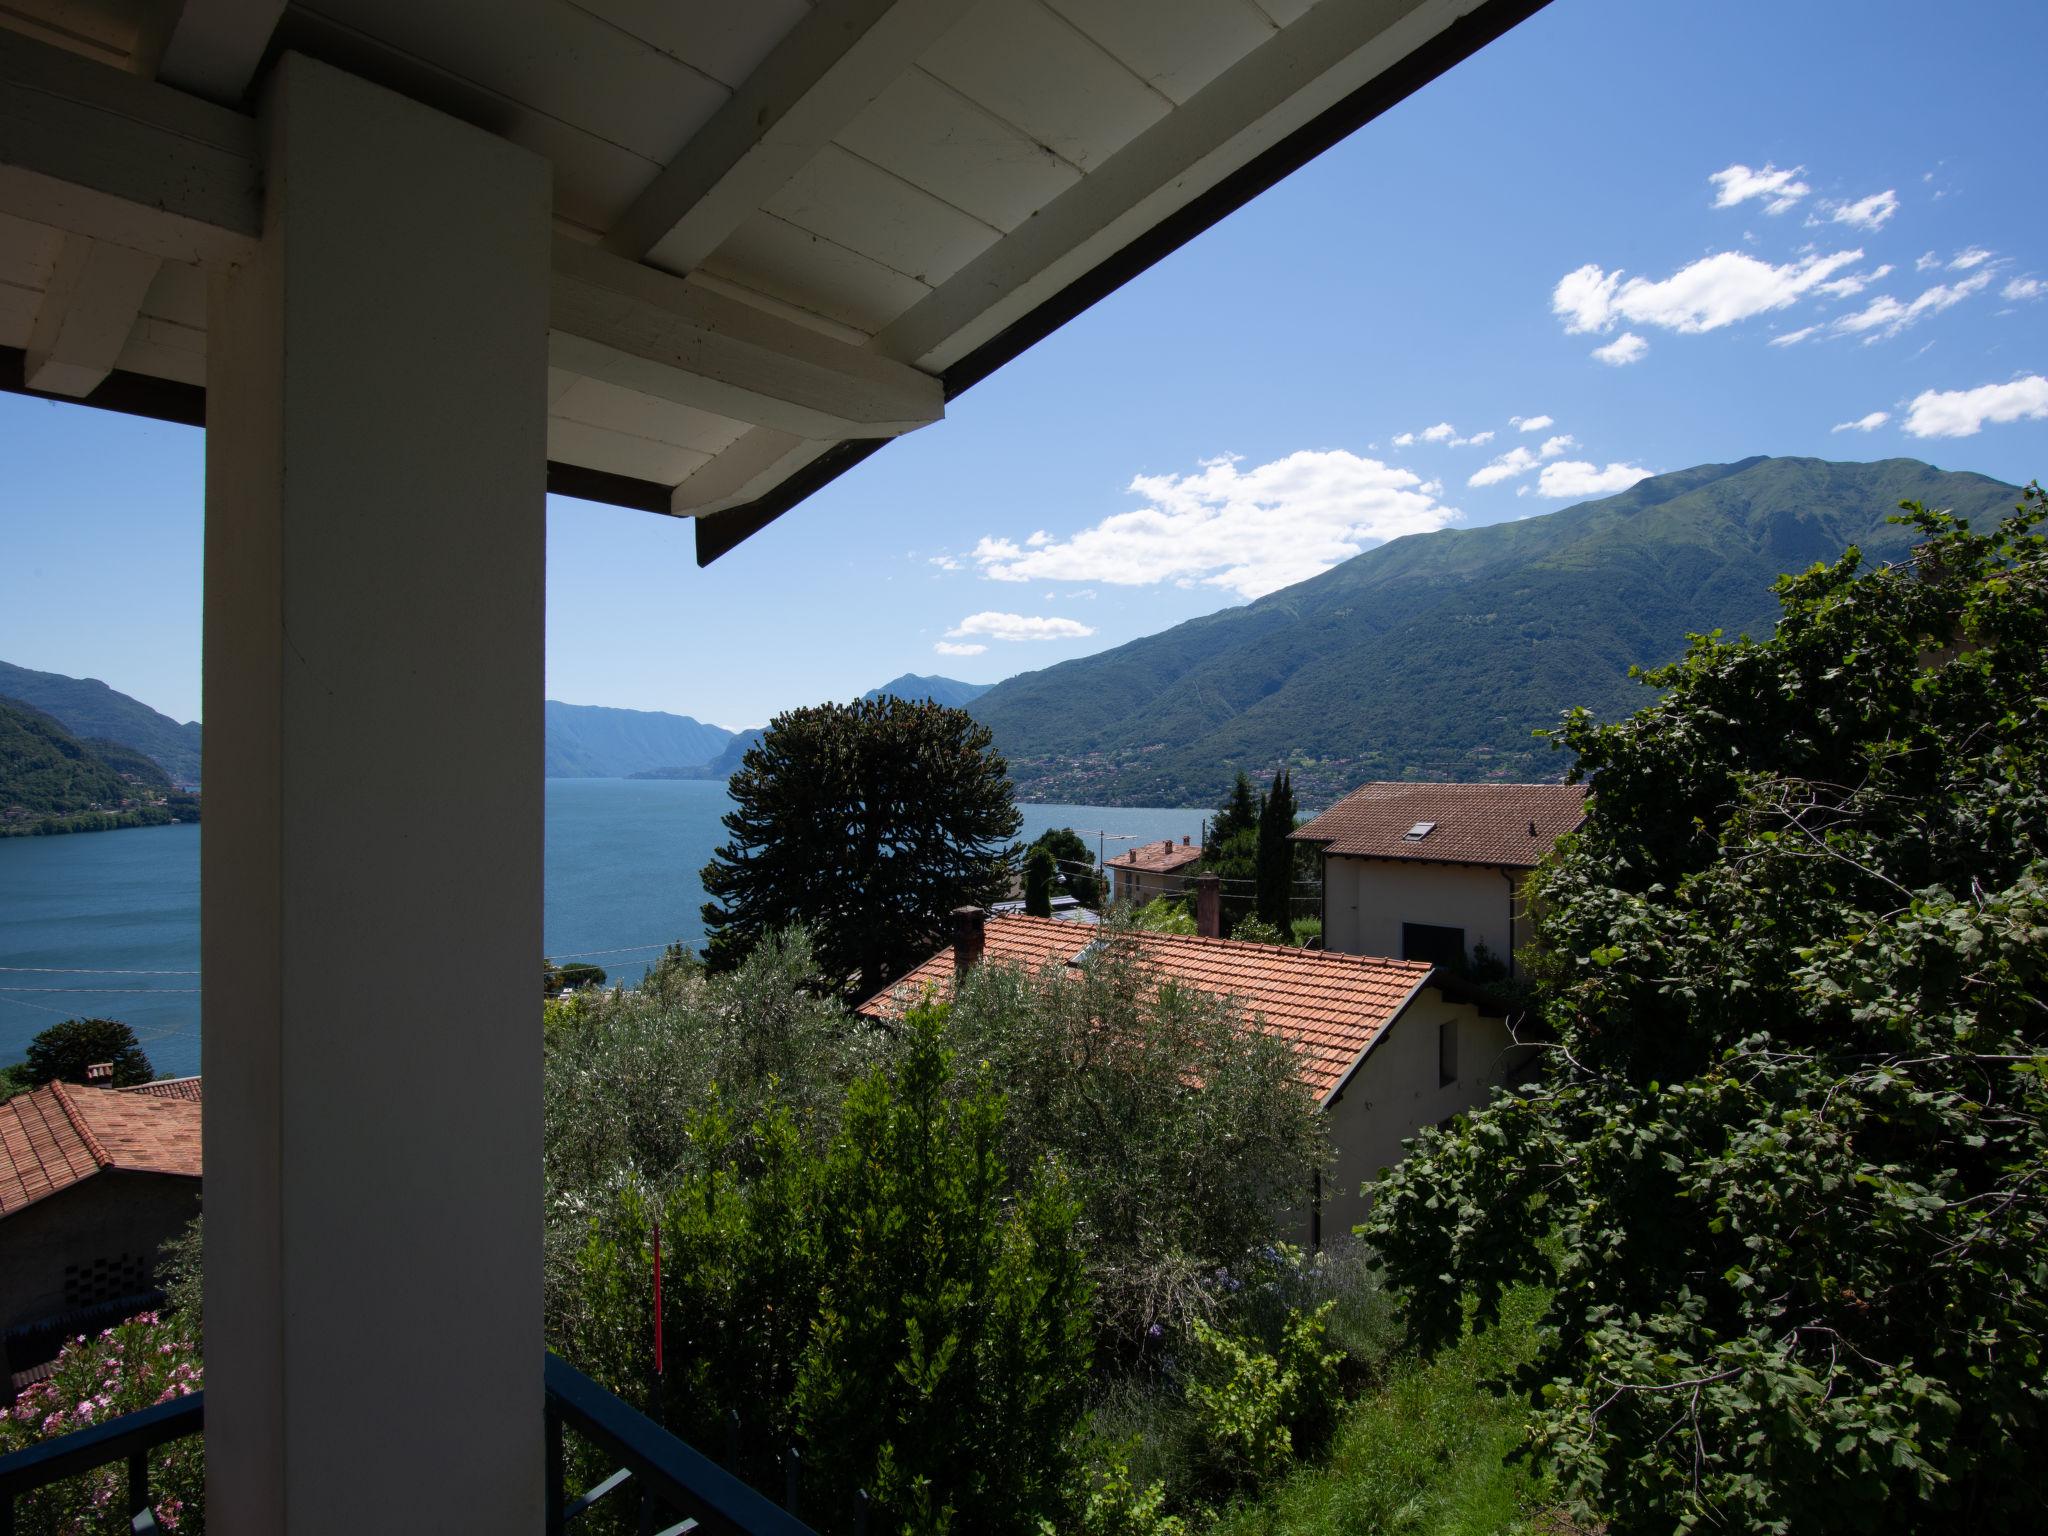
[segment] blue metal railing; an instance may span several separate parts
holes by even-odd
[[[637,1499],[640,1529],[643,1533],[697,1531],[735,1536],[816,1536],[794,1513],[797,1493],[794,1452],[788,1461],[785,1507],[780,1507],[551,1352],[544,1366],[546,1430],[546,1529],[550,1536],[562,1536],[570,1523],[605,1499]],[[203,1391],[44,1441],[0,1458],[0,1536],[14,1536],[16,1499],[63,1480],[125,1460],[128,1471],[128,1512],[137,1536],[158,1531],[149,1488],[149,1453],[163,1445],[204,1431]],[[623,1465],[594,1487],[572,1498],[565,1485],[564,1431],[571,1431]],[[851,1521],[857,1533],[866,1527],[864,1498]]]
[[[128,1472],[128,1510],[132,1530],[139,1534],[159,1531],[149,1492],[149,1453],[161,1445],[203,1432],[203,1392],[196,1392],[28,1447],[0,1458],[0,1536],[14,1536],[16,1499],[67,1478],[125,1460]]]
[[[789,1461],[788,1509],[780,1507],[550,1351],[545,1362],[546,1428],[546,1530],[549,1536],[563,1536],[570,1523],[605,1498],[639,1495],[641,1531],[665,1536],[690,1530],[733,1536],[815,1536],[793,1511],[796,1500],[795,1461]],[[572,1499],[565,1484],[564,1428],[570,1429],[624,1465],[592,1488]],[[865,1527],[864,1508],[855,1515],[856,1531]]]

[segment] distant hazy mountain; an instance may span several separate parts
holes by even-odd
[[[716,757],[706,764],[666,764],[636,772],[628,776],[641,779],[691,780],[726,780],[737,770],[746,751],[759,741],[765,728],[756,727],[733,735]],[[890,695],[913,701],[925,699],[960,708],[987,691],[987,686],[942,677],[905,674],[861,696],[868,701]]]
[[[904,674],[863,695],[864,699],[871,700],[890,695],[913,701],[928,699],[946,706],[964,707],[988,691],[991,685],[975,684],[942,677]]]
[[[1910,547],[1910,532],[1885,521],[1907,497],[1981,520],[2011,509],[2015,487],[1903,458],[1867,464],[1756,458],[1655,476],[1616,496],[1516,522],[1400,538],[1256,602],[1187,622],[1160,634],[994,685],[971,708],[993,731],[1023,798],[1109,804],[1214,804],[1240,768],[1259,774],[1289,760],[1298,794],[1321,805],[1367,779],[1538,780],[1559,778],[1568,764],[1532,734],[1574,704],[1615,719],[1650,697],[1626,669],[1673,659],[1691,631],[1767,632],[1779,611],[1770,589],[1776,575],[1838,557],[1853,542],[1872,560],[1896,559]]]
[[[624,777],[652,768],[700,765],[717,755],[734,733],[689,717],[659,712],[568,704],[548,699],[544,704],[545,730],[544,772],[549,778]]]
[[[99,681],[31,670],[0,662],[0,695],[15,699],[51,716],[75,738],[103,738],[146,754],[177,782],[197,782],[200,775],[201,726],[195,721],[182,724]]]

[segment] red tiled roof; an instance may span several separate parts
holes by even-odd
[[[1302,1079],[1320,1101],[1339,1085],[1374,1037],[1398,1016],[1409,997],[1430,976],[1430,964],[1191,936],[1136,932],[1121,936],[1156,973],[1216,996],[1236,999],[1254,1021],[1292,1043],[1302,1058]],[[1017,915],[988,920],[984,962],[1036,969],[1072,962],[1098,936],[1065,921]],[[950,994],[955,968],[950,945],[859,1008],[863,1016],[879,1019],[897,1017],[929,989],[942,997]]]
[[[140,1095],[53,1082],[0,1104],[0,1217],[108,1169],[156,1172],[198,1178],[201,1174],[201,1105],[193,1098]]]
[[[1202,846],[1164,840],[1145,844],[1105,861],[1106,868],[1152,873],[1170,872],[1200,859],[1205,851]]]
[[[125,1093],[186,1100],[198,1102],[202,1100],[202,1078],[196,1075],[180,1078],[159,1079],[117,1090]]]
[[[1585,785],[1542,784],[1373,782],[1363,786],[1294,832],[1294,839],[1325,844],[1329,853],[1359,857],[1465,863],[1531,869],[1561,836],[1578,828],[1584,819]],[[1411,841],[1404,835],[1419,823],[1435,823],[1428,835]]]

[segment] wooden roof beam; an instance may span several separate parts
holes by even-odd
[[[690,273],[972,7],[968,0],[819,0],[638,198],[605,240],[610,252],[681,274]]]
[[[936,378],[711,290],[558,235],[555,249],[550,321],[550,363],[564,370],[745,422],[794,439],[888,438],[942,418],[944,390]]]
[[[32,325],[24,368],[24,383],[32,389],[79,399],[91,393],[112,371],[140,315],[142,304],[160,264],[157,257],[71,233],[64,240]]]
[[[156,75],[161,81],[222,105],[235,105],[247,97],[272,36],[286,8],[286,0],[184,0],[157,62]]]

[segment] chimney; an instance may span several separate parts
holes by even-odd
[[[88,1086],[112,1088],[113,1065],[109,1063],[94,1063],[87,1066],[85,1082]]]
[[[1220,939],[1220,879],[1215,873],[1204,873],[1196,877],[1196,924],[1198,936]]]
[[[1182,841],[1182,846],[1187,847],[1191,845],[1191,838],[1184,834]]]
[[[986,911],[978,906],[963,906],[952,910],[955,973],[956,979],[981,962],[985,951]]]
[[[1536,823],[1532,818],[1528,823],[1528,834],[1532,837],[1538,836]]]

